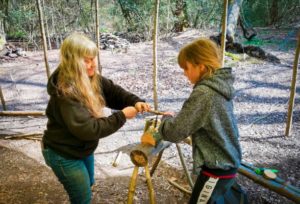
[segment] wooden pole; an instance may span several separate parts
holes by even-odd
[[[293,72],[291,85],[290,94],[289,104],[288,111],[287,123],[286,125],[285,136],[289,136],[290,134],[292,125],[293,109],[295,97],[296,88],[297,76],[298,65],[300,48],[300,32],[299,30],[298,37],[298,42],[297,44],[295,56],[293,68]]]
[[[131,179],[130,185],[129,188],[128,199],[127,203],[129,204],[133,204],[133,200],[135,191],[137,178],[138,174],[138,171],[139,167],[137,166],[135,166],[134,169]]]
[[[2,105],[4,111],[7,110],[5,102],[4,97],[1,86],[0,87],[0,97]]]
[[[147,184],[149,193],[150,203],[151,204],[155,204],[155,196],[153,186],[151,180],[150,172],[149,170],[148,163],[145,167],[145,171]]]
[[[47,44],[45,34],[45,32],[43,20],[43,12],[42,12],[40,0],[36,0],[38,11],[40,27],[40,29],[43,41],[44,58],[46,69],[47,78],[49,79],[50,77],[50,71],[48,62],[47,53]]]
[[[102,71],[102,68],[100,60],[100,38],[99,23],[99,1],[97,0],[95,0],[95,5],[96,9],[95,7],[96,15],[95,13],[96,17],[95,16],[96,20],[96,38],[98,39],[96,39],[98,51],[97,60],[98,58],[98,67],[99,73],[101,76]]]
[[[225,54],[226,42],[226,35],[227,19],[228,2],[228,0],[224,0],[223,10],[222,25],[222,29],[221,46],[221,59],[222,67],[224,67]]]
[[[157,158],[152,166],[150,173],[151,178],[152,177],[156,169],[157,168],[160,161],[162,157],[164,150],[162,150],[159,154]]]
[[[44,116],[45,114],[45,112],[43,111],[0,111],[0,116]]]
[[[180,159],[181,162],[183,167],[188,180],[188,182],[191,188],[193,188],[194,185],[189,172],[188,170],[184,159],[183,156],[181,149],[178,143],[176,143],[176,145]]]
[[[159,6],[159,0],[155,0],[155,5],[154,20],[153,37],[153,91],[154,109],[156,110],[158,109],[158,105],[157,90],[157,42],[158,36],[157,38],[158,26]]]
[[[278,178],[274,179],[275,180],[267,179],[265,178],[261,175],[256,174],[251,168],[248,168],[248,166],[242,164],[239,168],[237,172],[247,177],[257,183],[287,198],[298,203],[300,202],[300,195],[299,191],[292,187],[282,180]]]

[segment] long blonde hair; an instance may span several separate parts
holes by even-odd
[[[62,95],[69,97],[78,101],[85,106],[93,116],[98,118],[103,116],[103,109],[105,102],[101,93],[101,88],[100,84],[101,76],[95,72],[95,74],[91,77],[88,76],[84,60],[85,57],[96,57],[98,53],[98,49],[94,42],[85,36],[78,33],[73,33],[66,38],[63,42],[60,49],[60,60],[58,77],[58,81],[57,85],[59,90]]]
[[[217,69],[221,68],[221,59],[220,50],[216,43],[208,39],[204,38],[200,38],[183,47],[180,51],[178,55],[178,63],[181,68],[186,69],[186,62],[188,62],[194,65],[197,65],[202,64],[206,67],[207,71],[203,77],[201,78],[206,78],[212,76]]]

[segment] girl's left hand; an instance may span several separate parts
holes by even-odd
[[[135,105],[136,110],[141,113],[144,112],[146,112],[150,110],[151,108],[151,107],[148,103],[142,102],[137,102]]]

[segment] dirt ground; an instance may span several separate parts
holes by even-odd
[[[281,60],[281,64],[274,64],[256,59],[242,54],[236,55],[238,60],[226,56],[226,66],[232,66],[236,77],[235,87],[237,92],[234,102],[240,133],[240,139],[243,151],[243,161],[247,162],[259,167],[273,168],[279,170],[278,176],[294,186],[300,188],[300,139],[300,88],[298,82],[295,98],[292,133],[288,138],[284,137],[296,40],[296,29],[279,30],[275,29],[260,29],[258,33],[259,44],[262,48],[276,56]],[[63,188],[52,172],[45,164],[42,157],[38,136],[34,140],[9,137],[21,133],[42,133],[47,121],[46,117],[0,117],[0,203],[68,203],[68,198]],[[96,186],[93,193],[93,203],[126,203],[128,195],[128,189],[131,176],[134,166],[130,160],[129,154],[133,147],[138,143],[143,130],[145,119],[150,114],[145,114],[129,121],[116,133],[106,138],[101,139],[95,154],[95,168]],[[28,52],[27,56],[0,64],[0,83],[8,110],[45,110],[48,99],[46,91],[46,83],[47,79],[42,52]],[[153,104],[152,87],[152,41],[142,43],[132,44],[126,53],[121,50],[101,50],[101,63],[103,67],[103,75],[111,79],[126,89],[146,99],[149,103]],[[200,36],[211,36],[214,31],[204,31],[190,30],[179,35],[165,36],[160,39],[158,47],[158,90],[159,110],[179,111],[184,101],[189,95],[192,88],[187,81],[176,63],[176,56],[181,46]],[[183,187],[190,189],[181,165],[175,145],[171,145],[164,153],[161,161],[152,179],[157,203],[187,203],[190,196],[169,184],[168,179],[174,177]],[[239,174],[238,179],[243,188],[248,192],[250,203],[257,204],[294,203],[288,199],[261,186]],[[134,199],[136,203],[149,203],[149,197],[144,175],[144,170],[140,168],[137,186]],[[47,55],[52,73],[58,64],[58,50],[50,50]],[[184,143],[180,144],[185,159],[190,170],[192,160],[191,147]],[[117,168],[111,165],[120,150],[123,155]],[[238,41],[243,42],[243,38],[237,38]]]

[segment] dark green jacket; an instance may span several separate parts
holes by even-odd
[[[232,98],[234,97],[234,92],[233,83],[234,79],[230,68],[223,68],[216,71],[212,77],[200,81],[196,83],[190,96],[184,103],[182,108],[176,117],[163,120],[158,131],[162,137],[162,139],[173,142],[178,142],[191,135],[192,137],[194,168],[194,172],[197,173],[203,165],[212,169],[220,169],[227,170],[231,168],[238,168],[241,161],[241,150],[239,142],[239,136],[237,124],[234,115]]]
[[[56,84],[57,84],[57,80],[58,70],[56,70],[49,79],[47,87],[48,94],[51,96],[46,110],[46,114],[48,118],[47,128],[44,133],[43,140],[45,146],[54,150],[63,156],[71,158],[83,158],[93,153],[97,146],[99,139],[108,136],[116,131],[123,126],[126,121],[125,116],[122,111],[118,111],[107,117],[97,118],[99,119],[94,118],[86,108],[79,102],[66,97],[59,96]],[[120,110],[127,106],[134,106],[136,102],[144,101],[135,95],[128,92],[105,77],[102,77],[101,81],[102,85],[101,84],[104,99],[107,107],[118,110]]]

